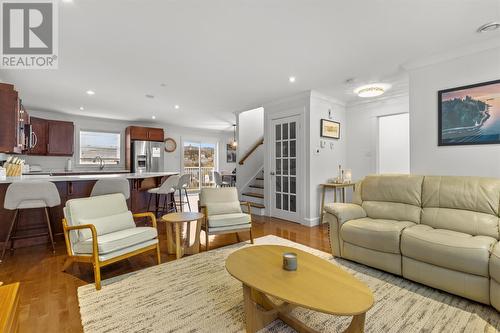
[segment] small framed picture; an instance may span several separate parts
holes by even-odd
[[[227,163],[236,163],[236,147],[235,147],[231,144],[227,144]]]
[[[321,129],[320,133],[321,137],[337,139],[340,139],[340,123],[338,122],[333,121],[325,119],[321,119]]]

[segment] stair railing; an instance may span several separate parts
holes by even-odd
[[[240,159],[239,164],[242,165],[243,165],[246,160],[251,156],[258,147],[264,143],[264,137],[260,138],[244,156]]]

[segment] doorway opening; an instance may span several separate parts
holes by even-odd
[[[410,156],[409,133],[409,113],[403,113],[386,116],[382,116],[378,118],[378,174],[389,173],[410,174]]]

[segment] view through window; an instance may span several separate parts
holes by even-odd
[[[192,189],[198,189],[202,187],[208,187],[214,185],[213,173],[215,169],[216,157],[217,151],[215,143],[210,143],[190,142],[186,141],[184,144],[184,156],[183,160],[184,166],[184,172],[191,175],[191,182],[189,188]]]
[[[80,145],[79,158],[80,164],[96,164],[100,163],[96,159],[97,156],[101,157],[105,164],[119,164],[120,160],[120,133],[99,132],[87,131],[80,131]]]

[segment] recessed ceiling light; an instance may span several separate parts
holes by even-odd
[[[174,105],[174,109],[178,110],[180,107],[179,105]]]
[[[379,83],[373,83],[375,84],[370,84],[361,86],[355,89],[354,92],[356,94],[360,97],[364,98],[373,97],[379,96],[383,94],[389,89],[390,89],[391,85],[387,84]]]
[[[84,109],[84,107],[82,106],[78,109],[81,111],[85,110]]]
[[[156,119],[156,116],[152,115],[154,116],[150,117],[154,120]]]
[[[63,2],[67,3],[71,3],[74,1],[72,0],[62,0]]]
[[[150,94],[146,94],[145,97],[148,98],[152,99],[156,96]]]
[[[95,92],[92,90],[88,90],[85,92],[89,95],[95,95]]]
[[[290,75],[289,80],[290,83],[294,83],[296,80],[297,79],[293,76],[291,76]]]
[[[489,32],[496,30],[500,28],[500,22],[490,22],[488,23],[483,25],[478,28],[477,31],[478,33]]]

